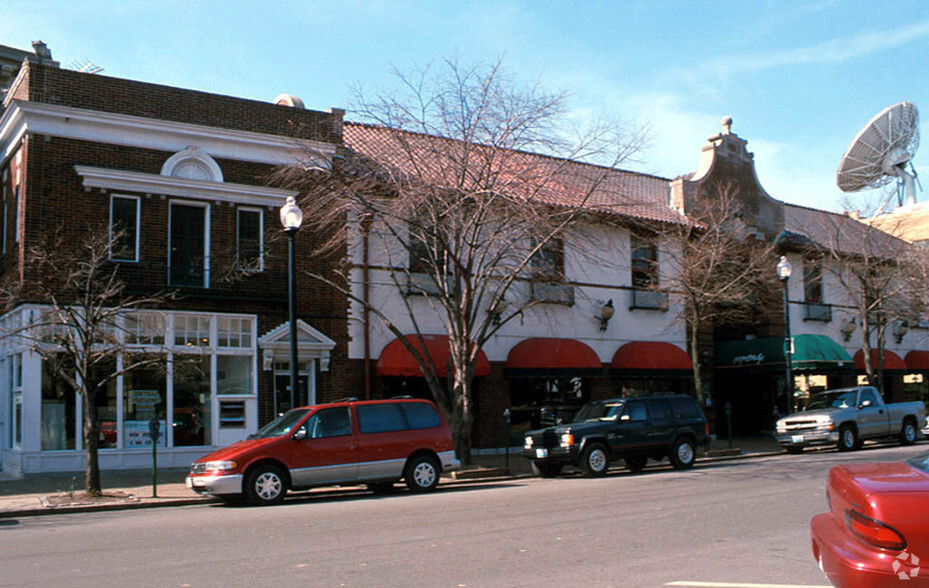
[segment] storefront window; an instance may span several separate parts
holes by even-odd
[[[252,320],[247,318],[219,317],[217,330],[218,334],[218,347],[245,348],[252,347]]]
[[[126,339],[126,343],[132,345],[163,345],[165,341],[165,321],[163,315],[155,313],[145,313],[141,312],[126,315],[125,319]]]
[[[116,448],[118,431],[117,426],[117,393],[116,378],[110,377],[106,382],[102,389],[98,390],[94,398],[94,407],[98,424],[100,426],[99,449]],[[95,375],[100,378],[111,376],[116,370],[115,358],[100,365],[95,370]]]
[[[174,447],[211,445],[211,427],[212,403],[210,391],[210,356],[193,358],[176,357],[174,367],[174,400],[172,426]]]
[[[129,371],[124,377],[124,393],[123,406],[124,416],[123,431],[124,447],[128,449],[150,447],[152,443],[149,433],[149,424],[152,419],[158,418],[161,432],[158,443],[160,447],[167,447],[165,411],[166,378],[163,367],[159,365],[146,365]],[[131,355],[126,357],[126,363],[130,364],[134,361]]]
[[[210,329],[210,317],[183,315],[175,315],[175,344],[179,346],[210,346],[210,340],[209,331]]]
[[[253,395],[252,376],[252,356],[227,356],[219,355],[217,359],[217,395]]]
[[[73,374],[73,370],[63,363],[62,358],[50,358],[42,360],[42,380],[41,384],[42,394],[41,417],[41,450],[48,451],[75,449],[76,405],[76,392],[66,377],[66,373]]]

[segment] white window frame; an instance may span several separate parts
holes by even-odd
[[[8,176],[8,171],[4,168],[0,182],[2,186],[2,244],[0,244],[0,253],[5,254],[7,250],[8,222],[7,182]]]
[[[111,247],[112,245],[114,234],[113,204],[115,199],[135,200],[136,205],[135,218],[135,233],[134,258],[117,258],[113,255],[112,246],[110,251],[110,260],[120,262],[138,262],[140,257],[141,214],[141,198],[137,196],[118,194],[112,194],[110,200],[109,234]]]
[[[15,204],[16,213],[14,242],[19,243],[21,238],[22,205],[21,187],[18,183],[14,188]]]
[[[23,425],[23,405],[22,398],[23,394],[22,379],[22,354],[18,353],[10,356],[8,366],[10,370],[9,377],[9,381],[13,400],[12,404],[11,425],[11,445],[13,449],[20,450],[22,446],[23,433],[22,429]],[[17,414],[20,416],[17,421]]]
[[[243,206],[236,208],[236,261],[238,269],[242,271],[255,272],[260,272],[264,271],[264,219],[264,210],[260,208]],[[239,240],[240,222],[240,212],[258,213],[259,217],[259,234],[258,238],[259,242],[258,267],[244,267],[238,264],[241,257],[239,249],[240,239]]]
[[[168,214],[168,241],[167,245],[168,253],[168,283],[171,284],[171,270],[173,261],[171,251],[172,225],[172,209],[174,205],[193,207],[200,207],[205,209],[204,226],[204,274],[202,288],[210,288],[210,258],[211,242],[210,238],[211,234],[211,208],[209,203],[186,200],[170,200]]]

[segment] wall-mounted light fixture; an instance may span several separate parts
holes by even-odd
[[[607,329],[609,321],[615,315],[615,310],[612,299],[610,299],[600,308],[599,315],[595,315],[595,317],[599,322],[599,330],[604,331]]]
[[[849,317],[842,325],[840,329],[843,336],[844,341],[846,342],[850,341],[850,339],[857,327],[857,322],[855,317]]]
[[[895,337],[897,344],[901,344],[902,340],[909,330],[909,326],[907,321],[903,320],[898,322],[894,329],[893,333]]]

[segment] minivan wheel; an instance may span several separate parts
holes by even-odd
[[[261,465],[252,470],[247,477],[245,489],[246,496],[251,505],[264,506],[280,504],[283,500],[287,490],[286,477],[280,468],[273,465]]]
[[[669,459],[674,469],[688,469],[693,467],[696,456],[695,448],[693,442],[689,439],[683,438],[676,441],[669,456]]]
[[[542,462],[538,461],[531,461],[531,468],[534,475],[544,478],[550,478],[558,476],[562,470],[562,465]]]
[[[434,490],[437,486],[439,481],[439,467],[435,460],[429,456],[422,455],[412,458],[409,462],[405,470],[404,477],[407,487],[413,492],[425,492]]]
[[[609,460],[606,448],[601,443],[592,443],[587,447],[583,453],[581,463],[581,468],[586,476],[591,477],[600,477],[605,475],[608,470]]]
[[[917,431],[913,420],[908,418],[904,421],[902,430],[901,430],[899,439],[901,444],[906,446],[915,444],[917,437]]]

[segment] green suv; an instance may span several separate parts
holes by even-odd
[[[684,395],[659,395],[653,396],[603,400],[586,403],[569,423],[526,432],[523,455],[532,462],[533,473],[543,477],[556,477],[566,465],[578,466],[586,476],[605,476],[610,462],[622,459],[629,471],[638,472],[644,468],[649,458],[659,460],[668,457],[674,469],[688,469],[695,463],[697,446],[709,444],[708,425],[703,412],[693,397]]]

